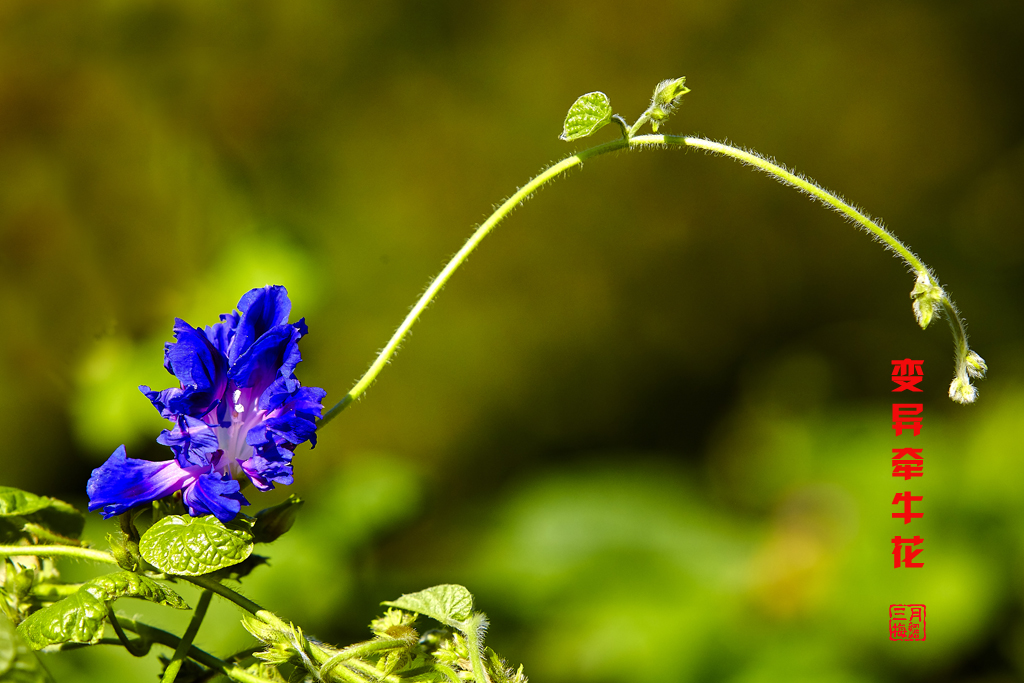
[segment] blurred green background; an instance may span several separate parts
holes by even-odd
[[[163,425],[136,385],[170,386],[160,360],[175,317],[209,325],[253,285],[284,283],[310,328],[298,377],[338,400],[370,362],[424,286],[494,205],[546,164],[577,148],[557,140],[565,111],[579,94],[600,89],[630,121],[641,112],[658,80],[685,74],[692,91],[665,130],[729,140],[775,157],[878,215],[938,273],[971,324],[973,344],[992,368],[975,406],[957,407],[945,398],[953,354],[945,324],[917,330],[907,295],[914,282],[900,263],[833,213],[731,161],[676,150],[600,158],[545,190],[509,218],[455,277],[370,392],[297,455],[295,485],[255,499],[258,507],[296,492],[308,501],[294,532],[269,548],[272,565],[247,579],[244,592],[327,642],[363,640],[380,601],[444,581],[467,584],[492,620],[489,643],[540,683],[703,681],[1010,681],[1024,678],[1024,365],[1021,361],[1024,247],[1024,5],[1014,0],[768,3],[732,0],[639,3],[289,0],[5,0],[0,6],[0,425],[0,482],[84,504],[87,475],[123,442],[132,457],[167,458],[153,439]],[[890,359],[925,359],[925,479],[891,479],[890,403]],[[157,662],[92,650],[45,656],[58,681],[155,681]],[[198,636],[199,644],[223,655],[249,644],[233,606],[219,605]],[[890,644],[886,625],[889,603],[927,603],[928,641]],[[908,531],[925,537],[924,568],[893,570],[890,537]],[[926,496],[912,528],[890,518],[892,495],[907,488]],[[125,600],[118,608],[182,631],[184,618]],[[107,528],[95,514],[87,531],[100,544]]]

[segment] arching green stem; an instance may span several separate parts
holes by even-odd
[[[681,144],[739,160],[775,177],[782,182],[803,191],[856,222],[886,244],[901,257],[916,271],[927,271],[926,267],[911,251],[889,232],[862,212],[816,184],[754,153],[728,145],[696,137],[664,136],[649,135],[642,138],[662,138],[664,144]]]
[[[132,656],[137,657],[142,657],[148,654],[149,650],[149,644],[141,639],[137,642],[130,641],[124,632],[117,617],[114,612],[112,606],[108,606],[108,612],[107,617],[112,626],[119,641]]]
[[[162,683],[174,683],[178,673],[186,657],[196,636],[208,609],[213,593],[208,589],[202,591],[198,602],[194,610],[193,616],[181,640],[176,647],[171,660],[166,667],[163,674]]]
[[[201,576],[189,577],[182,576],[174,578],[179,578],[185,580],[209,591],[217,594],[233,602],[247,611],[253,614],[264,610],[261,606],[249,599],[224,585],[215,579],[205,576]]]
[[[273,683],[273,681],[251,674],[239,667],[234,666],[194,646],[189,646],[187,651],[188,657],[241,683]],[[170,633],[123,616],[120,621],[125,628],[138,634],[142,639],[176,649],[181,644],[181,639]]]
[[[330,657],[320,668],[319,673],[322,678],[339,664],[354,658],[359,658],[383,650],[410,647],[410,642],[405,639],[378,638],[356,644],[343,649]],[[415,640],[411,643],[415,646]]]
[[[626,147],[629,143],[624,139],[620,139],[582,151],[548,167],[502,203],[500,207],[482,224],[429,285],[369,368],[348,393],[324,415],[319,426],[325,425],[367,390],[394,354],[409,330],[455,272],[488,234],[515,208],[536,191],[552,179],[581,164],[587,159]]]
[[[846,201],[809,180],[786,169],[754,153],[728,145],[696,137],[654,135],[644,139],[661,138],[665,144],[680,144],[736,159],[768,174],[786,184],[805,192],[859,225],[903,259],[916,275],[915,286],[911,293],[914,313],[920,326],[925,330],[934,316],[944,311],[954,338],[955,356],[955,375],[948,392],[951,399],[962,404],[972,403],[978,396],[970,378],[983,378],[987,370],[986,362],[969,348],[965,324],[955,305],[946,293],[931,270],[901,242],[880,224]]]
[[[109,553],[91,549],[74,546],[40,545],[32,546],[10,545],[0,545],[0,557],[23,556],[68,557],[117,565],[117,560]]]
[[[654,135],[632,135],[648,120],[643,117],[622,138],[578,152],[546,168],[500,205],[474,233],[426,289],[370,367],[345,396],[325,414],[319,426],[325,425],[365,392],[390,360],[413,325],[454,273],[489,233],[523,201],[546,184],[589,159],[619,150],[674,146],[695,148],[740,161],[772,176],[781,182],[804,192],[853,221],[869,232],[904,260],[918,277],[913,293],[915,314],[921,327],[926,327],[935,313],[944,310],[948,317],[956,346],[956,374],[949,392],[952,399],[961,403],[973,402],[977,394],[970,381],[970,377],[982,377],[987,369],[983,360],[968,347],[965,324],[953,303],[939,285],[933,274],[920,259],[880,224],[849,203],[811,181],[754,153],[730,145],[692,136]]]

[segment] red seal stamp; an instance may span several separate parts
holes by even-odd
[[[889,610],[889,633],[891,641],[924,641],[926,637],[926,607],[922,604],[892,604]]]

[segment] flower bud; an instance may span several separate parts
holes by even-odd
[[[929,273],[921,271],[918,275],[914,288],[910,295],[913,301],[913,309],[917,322],[922,329],[926,329],[939,310],[945,294],[940,286],[933,281]]]
[[[255,543],[269,543],[275,540],[292,528],[296,515],[303,504],[303,500],[294,495],[290,495],[285,501],[279,504],[265,509],[257,513],[252,530]]]
[[[393,638],[412,637],[418,638],[418,634],[410,637],[410,633],[417,634],[411,625],[418,619],[416,614],[397,609],[389,608],[383,616],[375,619],[370,623],[370,628],[377,636]]]
[[[685,76],[677,79],[670,79],[660,82],[655,88],[651,103],[646,113],[651,123],[652,131],[657,132],[660,124],[673,113],[681,97],[690,91],[685,85]]]
[[[13,567],[14,569],[9,569],[13,574],[10,581],[13,594],[20,599],[27,597],[30,593],[35,580],[35,571],[30,567],[22,567],[16,564],[8,564],[9,568]]]
[[[139,568],[140,564],[140,557],[138,553],[131,553],[127,547],[127,542],[123,534],[107,534],[106,538],[110,546],[110,551],[120,568],[133,572]]]
[[[242,614],[242,625],[250,633],[267,646],[264,650],[253,653],[260,660],[274,664],[280,664],[291,661],[308,660],[305,650],[309,643],[303,636],[301,630],[293,625],[283,622],[267,611],[260,611],[256,615]]]
[[[964,360],[965,370],[970,377],[977,378],[984,378],[988,368],[986,362],[975,352],[971,351]]]
[[[685,76],[677,79],[669,79],[661,82],[656,86],[652,104],[659,105],[675,106],[677,100],[690,91],[690,89],[685,87]]]
[[[263,643],[272,644],[283,642],[287,640],[281,633],[280,629],[274,625],[270,624],[256,616],[243,612],[241,620],[242,626],[251,634]]]
[[[967,378],[962,376],[958,373],[951,383],[949,390],[949,397],[954,401],[961,404],[966,404],[973,403],[977,397],[977,391]]]

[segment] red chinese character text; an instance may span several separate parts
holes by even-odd
[[[904,505],[904,512],[892,513],[892,518],[903,518],[905,524],[909,524],[913,518],[919,518],[923,517],[923,513],[916,513],[911,511],[912,502],[923,500],[923,496],[913,496],[910,491],[901,493],[897,493],[894,498],[892,504],[895,505],[902,502]]]
[[[922,448],[895,448],[891,450],[894,454],[892,461],[893,470],[892,477],[903,477],[906,481],[913,477],[923,477],[923,457],[921,456]],[[912,460],[903,460],[904,457],[908,457]]]
[[[922,390],[916,386],[923,380],[923,360],[914,360],[908,358],[901,360],[893,360],[892,381],[898,385],[892,392],[900,392],[908,390],[912,392],[921,392]]]
[[[915,535],[913,538],[907,539],[897,536],[892,539],[894,546],[892,553],[894,557],[894,568],[900,568],[902,561],[902,566],[908,568],[917,568],[925,566],[923,562],[913,562],[914,558],[921,553],[923,549],[912,549],[911,545],[916,546],[922,543],[923,539],[919,536]]]
[[[921,429],[922,417],[913,417],[920,415],[923,411],[923,404],[892,404],[892,416],[893,422],[892,426],[898,436],[902,435],[903,431],[907,429],[911,429],[914,436],[919,436]]]

